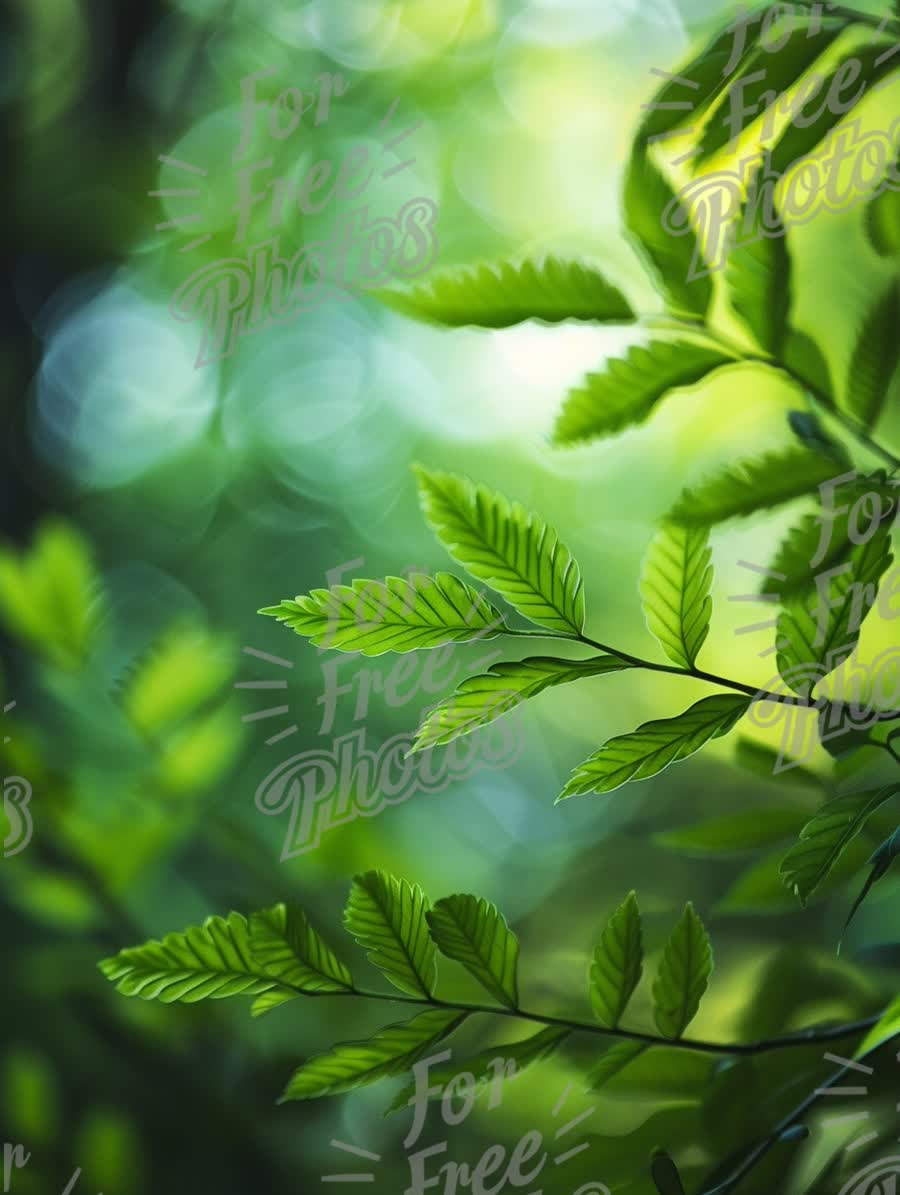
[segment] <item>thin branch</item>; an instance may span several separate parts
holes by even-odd
[[[641,1043],[645,1045],[673,1048],[691,1052],[721,1055],[749,1055],[840,1040],[863,1032],[877,1023],[881,1014],[858,1021],[820,1029],[812,1028],[779,1038],[765,1039],[751,1043],[718,1043],[693,1039],[672,1039],[618,1027],[613,1029],[597,1024],[535,1013],[524,1009],[445,1000],[392,993],[381,993],[355,987],[339,992],[309,992],[279,980],[280,985],[303,995],[356,997],[383,1002],[394,1002],[471,1014],[486,1014],[531,1022],[548,1027],[561,1028],[569,1031]]]
[[[757,699],[806,708],[817,708],[815,699],[776,693],[765,689],[759,689],[749,685],[695,668],[687,669],[646,660],[582,635],[574,636],[556,634],[552,632],[508,630],[503,633],[519,637],[529,637],[546,638],[581,644],[614,656],[629,664],[634,668],[690,678],[732,689]]]
[[[900,468],[900,458],[875,440],[868,429],[839,408],[832,397],[824,393],[795,371],[784,361],[772,355],[754,351],[749,352],[712,327],[703,319],[682,317],[651,317],[646,323],[661,330],[678,331],[699,336],[721,350],[734,357],[737,363],[752,363],[762,365],[782,373],[804,390],[855,438],[871,452],[879,457],[894,470]]]
[[[805,1114],[822,1098],[826,1091],[841,1081],[857,1064],[860,1060],[843,1066],[819,1086],[779,1122],[772,1131],[723,1182],[703,1192],[703,1195],[729,1195],[747,1174],[757,1166],[787,1130],[796,1125]],[[882,1048],[890,1040],[896,1040],[897,1034],[891,1039],[886,1039],[861,1057],[868,1058]]]

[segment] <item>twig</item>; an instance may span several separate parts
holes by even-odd
[[[812,1028],[779,1038],[765,1039],[751,1043],[720,1043],[691,1039],[672,1039],[618,1027],[613,1029],[597,1024],[535,1013],[524,1009],[444,1000],[433,997],[418,997],[396,993],[381,993],[355,987],[339,992],[309,992],[279,980],[280,985],[305,996],[323,996],[356,997],[384,1002],[395,1002],[472,1014],[486,1014],[527,1021],[550,1027],[561,1028],[576,1032],[699,1053],[722,1055],[749,1055],[834,1041],[853,1036],[870,1028],[879,1021],[881,1014],[855,1022],[819,1029]]]

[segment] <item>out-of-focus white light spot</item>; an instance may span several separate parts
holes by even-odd
[[[174,323],[164,305],[153,303],[126,282],[116,282],[78,307],[72,303],[72,290],[64,297],[68,311],[47,331],[48,342],[38,378],[37,399],[31,426],[38,449],[55,466],[66,470],[85,486],[103,488],[123,484],[188,446],[204,433],[215,404],[217,377],[216,367],[194,370],[196,348],[189,331]]]
[[[602,4],[594,0],[530,0],[508,25],[509,36],[524,43],[559,46],[582,45],[588,40],[608,37],[630,27],[640,27],[658,30],[679,31],[684,28],[675,0],[603,0]]]

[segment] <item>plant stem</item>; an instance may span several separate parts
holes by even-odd
[[[721,1183],[703,1192],[703,1195],[728,1195],[755,1166],[766,1156],[769,1151],[780,1139],[783,1133],[796,1124],[822,1097],[826,1091],[838,1083],[852,1070],[856,1068],[860,1059],[853,1062],[849,1061],[837,1071],[824,1083],[818,1087],[776,1125],[772,1131],[747,1157],[730,1176]],[[884,1041],[861,1057],[868,1058],[888,1043]]]
[[[666,665],[646,660],[581,635],[576,636],[560,635],[548,632],[508,630],[503,633],[516,636],[547,638],[582,644],[618,658],[636,668],[690,678],[732,689],[757,699],[806,708],[816,708],[815,699],[776,693],[765,689],[761,689],[694,668],[686,669],[673,665]]]
[[[345,991],[310,993],[279,980],[281,985],[295,991],[300,995],[356,997],[384,1002],[394,1002],[469,1014],[485,1014],[526,1021],[554,1028],[641,1043],[647,1046],[661,1046],[699,1053],[722,1055],[751,1055],[782,1049],[806,1046],[843,1039],[865,1031],[878,1022],[881,1014],[858,1021],[821,1029],[812,1028],[779,1038],[766,1039],[751,1043],[717,1043],[692,1039],[670,1039],[646,1033],[535,1013],[524,1009],[445,1000],[392,993],[380,993],[354,987]]]
[[[875,440],[867,429],[838,407],[833,398],[821,391],[791,368],[787,363],[772,355],[758,352],[749,352],[713,328],[701,318],[677,317],[655,317],[645,322],[662,330],[679,331],[701,336],[714,346],[735,358],[737,362],[757,363],[781,372],[805,391],[853,436],[871,452],[879,457],[894,470],[900,468],[900,458]]]

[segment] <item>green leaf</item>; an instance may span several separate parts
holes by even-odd
[[[258,612],[285,623],[298,634],[310,638],[315,646],[375,656],[391,651],[402,653],[451,643],[491,638],[506,630],[501,615],[478,591],[451,574],[440,573],[433,577],[413,573],[409,578],[389,577],[384,581],[355,579],[351,586],[336,585],[329,590],[318,589]]]
[[[41,524],[30,550],[21,555],[7,548],[0,548],[0,617],[12,635],[24,640],[54,665],[71,671],[85,664],[94,643],[102,607],[98,597],[99,583],[88,543],[76,528],[60,520],[49,519]]]
[[[688,526],[710,526],[735,517],[745,517],[762,510],[774,508],[815,491],[819,485],[834,477],[834,462],[800,448],[790,448],[737,464],[709,478],[698,486],[684,491],[669,516],[670,520]]]
[[[871,871],[849,912],[843,928],[841,938],[838,945],[838,952],[840,952],[843,937],[860,907],[864,902],[875,883],[886,875],[894,861],[900,854],[900,828],[893,833],[877,848],[868,861]]]
[[[466,894],[457,894],[439,900],[426,915],[432,937],[443,954],[460,963],[501,1003],[512,1009],[518,1007],[517,965],[519,946],[518,940],[497,908],[485,899]]]
[[[814,34],[794,33],[786,44],[774,53],[758,46],[745,62],[745,68],[742,72],[741,102],[737,107],[738,121],[735,129],[726,118],[730,116],[732,106],[727,96],[712,118],[706,125],[700,142],[702,151],[695,164],[702,167],[716,152],[736,140],[745,130],[762,118],[767,108],[767,93],[773,93],[780,98],[783,92],[792,88],[842,31],[842,25],[828,29],[823,29]],[[753,75],[762,76],[751,81]],[[778,97],[770,102],[779,103]]]
[[[703,317],[707,311],[712,295],[712,285],[697,237],[689,222],[689,213],[668,182],[641,147],[636,147],[631,156],[624,183],[624,211],[626,228],[647,265],[659,289],[674,310]]]
[[[417,465],[416,470],[422,507],[431,528],[453,557],[474,576],[490,585],[527,619],[553,630],[578,636],[584,625],[584,598],[582,577],[578,565],[552,528],[520,506],[460,476],[429,471]]]
[[[635,892],[632,891],[611,917],[603,932],[599,943],[594,949],[590,976],[591,984],[590,991],[592,1007],[598,1021],[609,1028],[616,1028],[641,978],[643,955],[641,918]]]
[[[336,957],[309,922],[304,912],[297,906],[280,903],[269,909],[254,913],[250,919],[250,939],[254,956],[264,971],[286,986],[311,993],[352,991],[353,983],[350,972]],[[273,1006],[269,994],[265,994],[255,1002],[253,1012],[258,1015]],[[276,1003],[283,1003],[284,999],[279,995]]]
[[[849,368],[845,399],[841,406],[859,422],[869,428],[877,421],[886,401],[890,384],[900,358],[900,340],[897,333],[900,328],[900,294],[897,282],[893,281],[867,314],[853,351]]]
[[[792,410],[787,413],[788,426],[802,446],[815,453],[829,458],[840,465],[845,465],[847,461],[846,449],[827,433],[823,424],[817,415],[805,410]]]
[[[447,1087],[457,1076],[468,1073],[473,1077],[477,1085],[476,1098],[490,1088],[492,1082],[502,1083],[515,1078],[527,1067],[548,1057],[570,1036],[571,1030],[549,1027],[521,1041],[499,1045],[482,1051],[460,1064],[429,1068],[429,1088],[431,1101],[440,1099]],[[416,1095],[416,1084],[411,1084],[401,1090],[386,1110],[386,1115],[409,1106]],[[510,1062],[515,1067],[510,1074]]]
[[[805,128],[795,121],[796,113],[792,117],[771,153],[769,169],[771,174],[780,175],[789,174],[792,168],[819,146],[831,131],[852,112],[861,99],[872,94],[878,82],[896,67],[895,59],[885,55],[884,43],[866,46],[856,46],[830,73],[807,106],[821,109],[815,119]],[[858,88],[853,98],[835,107],[821,101],[828,95],[832,82],[850,59],[857,60],[862,68],[857,77],[865,81],[865,86]]]
[[[900,996],[897,996],[885,1010],[878,1022],[872,1027],[857,1048],[853,1055],[854,1059],[860,1059],[880,1048],[884,1044],[900,1034]]]
[[[785,576],[768,576],[763,583],[763,592],[777,594],[783,601],[804,595],[814,588],[816,576],[844,562],[853,548],[849,535],[848,519],[834,520],[830,528],[830,542],[821,560],[814,567],[812,561],[816,559],[822,534],[822,520],[814,515],[806,515],[784,538],[770,567],[770,572]]]
[[[754,860],[736,878],[716,905],[716,913],[754,915],[762,913],[796,913],[796,896],[787,890],[781,870],[784,852],[780,849]],[[810,898],[810,903],[825,898],[859,870],[870,852],[872,844],[866,839],[860,838],[851,842],[825,881]]]
[[[518,265],[505,262],[444,271],[431,276],[427,282],[408,291],[387,289],[370,292],[387,306],[405,315],[447,326],[471,325],[489,328],[503,328],[531,319],[553,323],[571,319],[601,322],[622,322],[634,320],[634,313],[622,293],[597,270],[579,263],[548,257],[541,263],[527,261]]]
[[[666,1151],[660,1150],[654,1154],[651,1164],[651,1175],[659,1195],[685,1195],[684,1188],[678,1168],[671,1156]]]
[[[655,1024],[664,1036],[674,1039],[680,1039],[697,1012],[707,987],[713,964],[710,940],[701,920],[689,902],[667,941],[653,989]]]
[[[749,697],[725,695],[716,695],[702,699],[677,717],[648,722],[633,732],[610,740],[576,769],[557,801],[591,792],[611,792],[629,781],[645,779],[657,774],[671,764],[687,758],[702,748],[706,743],[727,733],[746,712],[751,702]]]
[[[380,871],[373,870],[353,878],[349,901],[344,916],[345,928],[368,953],[367,958],[400,990],[415,996],[432,996],[436,980],[435,946],[429,934],[426,919],[429,903],[422,889]]]
[[[546,657],[532,657],[521,661],[497,662],[484,674],[465,679],[454,692],[426,714],[411,752],[449,743],[459,737],[477,730],[550,687],[568,683],[587,677],[617,672],[632,667],[630,663],[610,655],[602,655],[586,660],[568,660]]]
[[[133,670],[125,683],[121,698],[123,709],[130,722],[145,735],[155,735],[165,728],[202,708],[228,684],[234,672],[234,649],[228,638],[212,636],[204,627],[181,624],[170,628]]]
[[[900,255],[900,193],[889,185],[885,185],[883,190],[867,205],[865,213],[865,228],[872,246],[881,257],[890,258]],[[898,162],[894,162],[894,169],[896,172]]]
[[[806,790],[813,789],[822,790],[824,781],[814,772],[800,765],[789,756],[783,756],[771,748],[743,737],[736,744],[735,760],[738,765],[758,776],[771,781],[775,781]]]
[[[587,1089],[591,1091],[601,1090],[610,1080],[622,1071],[649,1047],[646,1043],[627,1040],[623,1040],[610,1047],[602,1056],[586,1077]]]
[[[428,1010],[410,1021],[390,1025],[382,1029],[370,1040],[339,1044],[331,1050],[310,1059],[295,1071],[278,1103],[308,1099],[347,1092],[408,1069],[428,1053],[430,1049],[453,1033],[466,1018],[467,1014],[441,1010]]]
[[[710,592],[713,574],[707,531],[670,524],[662,527],[652,543],[645,562],[641,587],[644,614],[649,628],[659,642],[669,659],[683,668],[691,669],[708,634],[712,607]]]
[[[588,374],[581,386],[568,393],[553,432],[556,445],[571,445],[614,434],[629,426],[645,422],[659,401],[673,389],[691,386],[705,379],[716,369],[736,363],[734,359],[719,351],[685,340],[674,341],[656,340],[646,346],[631,346],[624,357],[607,360],[601,373]]]
[[[862,830],[870,816],[900,789],[896,784],[888,787],[843,795],[827,803],[802,829],[799,840],[783,858],[781,872],[785,885],[796,894],[804,905],[829,874],[846,847]]]
[[[808,384],[814,390],[829,397],[833,395],[833,387],[827,362],[819,346],[809,335],[794,328],[789,328],[782,351],[783,360],[797,377]]]
[[[200,926],[167,935],[162,941],[150,941],[138,947],[127,948],[99,964],[101,972],[114,983],[122,994],[169,1003],[178,1002],[193,1003],[207,998],[218,999],[238,995],[260,995],[280,986],[272,975],[267,973],[252,952],[248,923],[242,915],[232,911],[227,918],[211,917]]]
[[[753,51],[754,41],[749,37],[741,55],[727,75],[724,70],[730,64],[735,42],[734,30],[726,29],[717,35],[692,59],[663,84],[646,107],[648,112],[637,133],[637,139],[643,142],[679,126],[686,120],[693,122],[704,113],[740,70],[741,66]],[[682,83],[686,79],[695,85],[688,88]],[[747,24],[758,18],[750,16]]]
[[[654,841],[665,847],[702,854],[716,854],[751,850],[777,842],[797,834],[806,820],[805,813],[780,807],[756,807],[751,810],[728,814],[693,825],[653,835]]]
[[[777,357],[782,350],[787,329],[791,302],[791,261],[787,246],[786,231],[782,225],[780,235],[772,235],[771,229],[763,230],[758,216],[754,228],[744,229],[746,207],[738,218],[738,237],[728,254],[725,276],[730,303],[760,348]]]
[[[816,596],[810,600],[792,599],[785,606],[777,621],[776,638],[779,648],[776,658],[780,674],[788,686],[801,696],[809,697],[818,682],[841,665],[855,651],[863,621],[876,601],[879,581],[892,563],[890,525],[882,524],[868,541],[854,548],[845,571],[829,578],[825,575],[827,582],[827,610],[825,584],[818,583]]]

